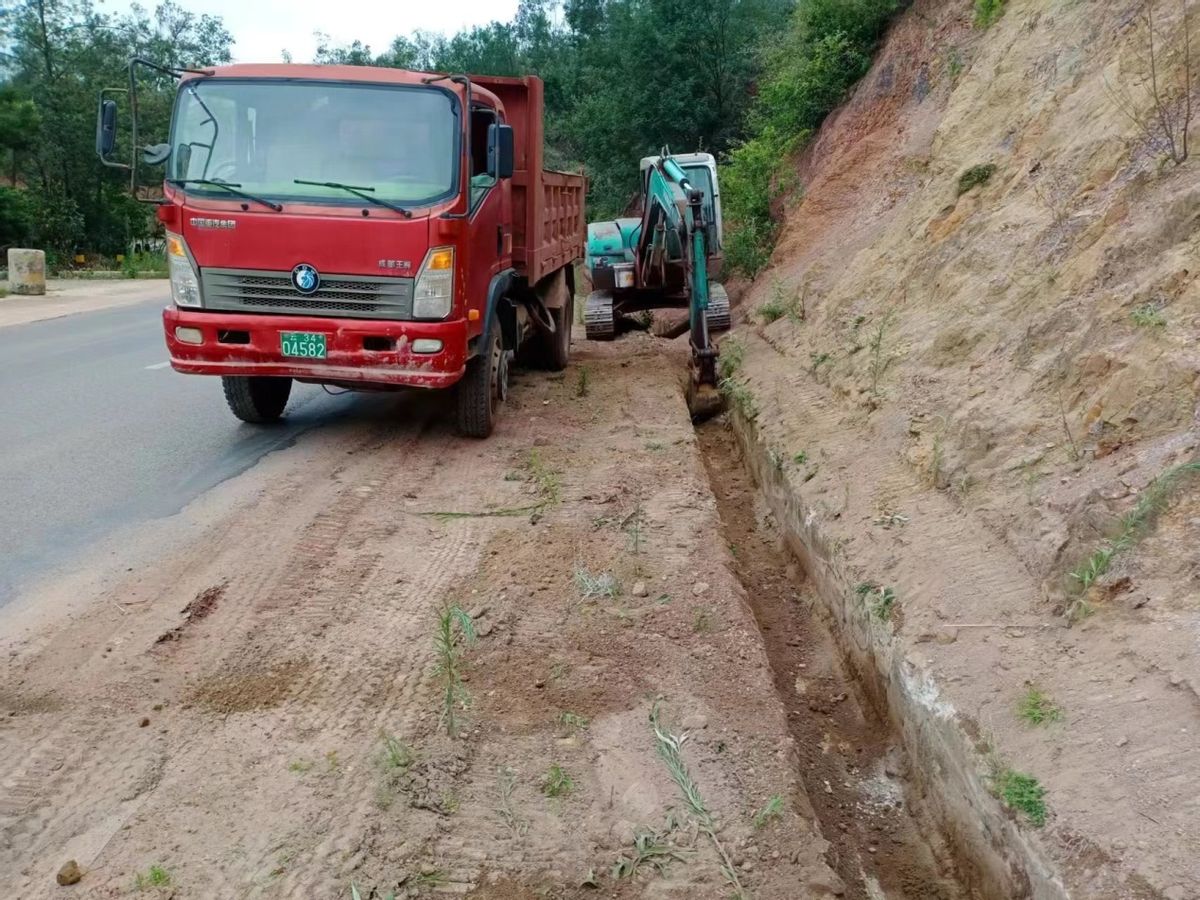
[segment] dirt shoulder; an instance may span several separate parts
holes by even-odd
[[[170,299],[170,285],[165,279],[118,280],[66,279],[52,279],[47,282],[47,292],[44,296],[34,297],[11,294],[0,298],[0,327],[18,325],[76,314],[126,306],[160,299],[165,305]]]
[[[609,347],[579,346],[579,362],[564,376],[522,375],[499,433],[487,443],[462,441],[425,406],[338,447],[318,445],[241,505],[193,532],[187,548],[128,574],[58,622],[47,622],[13,646],[0,671],[0,894],[29,898],[56,895],[55,873],[68,858],[79,861],[89,897],[123,896],[141,886],[180,896],[345,897],[354,881],[363,891],[470,892],[485,897],[594,895],[589,872],[611,896],[725,897],[735,879],[757,898],[826,897],[841,889],[796,771],[796,751],[752,615],[727,564],[713,499],[679,392],[676,368],[652,338],[638,334]],[[439,611],[451,604],[469,613],[479,640],[462,646],[461,737],[445,736],[445,682],[435,644]],[[617,859],[633,860],[636,840],[674,860],[661,877],[647,861],[636,878],[612,879]],[[665,759],[682,762],[713,827],[685,803]],[[778,810],[756,828],[753,817],[775,797]],[[668,740],[686,736],[673,758]]]

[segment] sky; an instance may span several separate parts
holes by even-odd
[[[328,33],[334,45],[360,40],[378,51],[385,50],[394,36],[422,30],[451,34],[466,26],[486,23],[494,20],[507,21],[515,15],[518,0],[401,0],[397,3],[380,0],[267,0],[179,0],[179,4],[192,11],[220,16],[235,39],[233,54],[236,62],[279,62],[285,49],[291,53],[295,62],[310,62],[316,47],[314,32]],[[107,0],[96,5],[104,11],[123,12],[130,6],[130,0]],[[143,0],[142,6],[153,9],[155,0]]]

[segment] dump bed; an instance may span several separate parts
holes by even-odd
[[[517,78],[472,76],[473,83],[495,94],[504,106],[507,123],[513,126],[515,169],[512,182],[513,226],[513,265],[531,284],[583,255],[586,228],[585,213],[586,180],[584,175],[543,170],[544,127],[543,116],[543,83],[536,75]]]

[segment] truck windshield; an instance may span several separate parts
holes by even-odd
[[[455,191],[458,138],[453,97],[437,88],[307,81],[259,81],[212,79],[187,83],[180,92],[173,125],[168,181],[207,180],[231,182],[247,193],[279,200],[362,204],[360,200],[335,187],[295,183],[295,179],[371,186],[372,197],[409,207],[451,196]],[[217,186],[187,185],[193,193],[223,193]]]

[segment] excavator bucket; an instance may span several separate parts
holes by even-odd
[[[699,383],[693,379],[689,377],[686,393],[686,399],[688,408],[692,421],[698,424],[720,413],[724,407],[723,398],[719,390],[713,385]]]
[[[692,342],[686,392],[686,401],[693,423],[700,423],[723,411],[723,397],[718,388],[716,370],[716,363],[718,356],[718,349],[707,342],[707,328],[702,328],[703,341],[707,346],[698,347]]]

